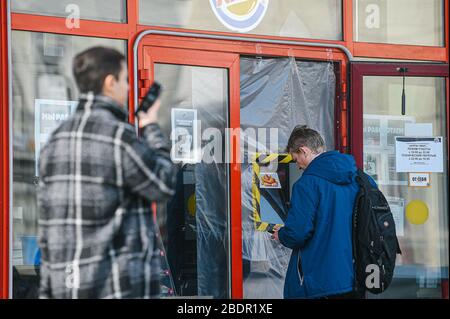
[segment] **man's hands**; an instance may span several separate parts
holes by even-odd
[[[279,225],[275,225],[273,228],[273,232],[274,231],[271,237],[272,239],[278,241],[279,243],[279,238],[278,234],[279,230],[281,227]]]
[[[152,107],[151,107],[145,112],[140,111],[138,114],[139,122],[139,127],[141,128],[149,124],[153,123],[157,123],[158,119],[158,112],[161,106],[161,102],[160,99],[157,99]]]

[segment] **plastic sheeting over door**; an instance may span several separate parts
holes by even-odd
[[[294,127],[298,125],[305,125],[320,132],[324,138],[328,150],[334,149],[334,119],[336,82],[333,64],[328,62],[297,61],[292,58],[280,58],[266,59],[242,57],[240,65],[241,73],[240,87],[241,101],[241,122],[244,163],[242,167],[242,209],[244,298],[282,298],[285,274],[291,251],[273,240],[268,232],[256,230],[253,218],[252,178],[253,170],[251,161],[254,152],[269,153],[285,153],[288,139]],[[290,189],[301,174],[293,163],[285,167],[286,189],[271,193],[271,196],[279,196],[285,200],[290,200]],[[269,136],[270,128],[278,130],[276,136]],[[256,136],[247,133],[253,129],[257,132]],[[260,128],[266,128],[266,134],[258,134],[263,133]]]

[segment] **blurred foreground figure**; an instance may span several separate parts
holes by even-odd
[[[170,142],[162,133],[157,123],[160,104],[159,100],[145,113],[138,113],[142,138],[138,138],[133,127],[127,123],[128,114],[125,106],[128,95],[127,67],[124,55],[112,49],[101,47],[94,47],[77,55],[74,60],[73,71],[81,96],[76,113],[53,132],[48,143],[41,151],[39,167],[40,183],[38,199],[40,212],[39,221],[40,246],[42,254],[40,298],[150,298],[159,296],[160,253],[157,244],[157,233],[151,210],[151,201],[167,201],[174,193],[176,170],[170,159]]]

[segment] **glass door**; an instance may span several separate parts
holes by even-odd
[[[163,131],[172,139],[172,160],[180,165],[175,196],[168,204],[158,206],[156,216],[160,230],[166,266],[163,275],[163,293],[169,296],[198,296],[204,298],[232,298],[232,268],[232,255],[239,259],[241,254],[233,254],[232,242],[236,243],[234,250],[239,251],[240,240],[235,241],[231,234],[234,224],[240,221],[240,210],[233,210],[234,199],[233,194],[240,194],[239,169],[229,162],[226,153],[230,147],[236,147],[228,141],[228,129],[240,121],[233,114],[239,100],[232,97],[231,92],[238,96],[239,83],[233,82],[232,78],[239,75],[239,55],[182,49],[144,46],[143,54],[144,68],[140,70],[140,91],[145,93],[145,86],[155,80],[162,84],[162,105],[159,115],[159,124]]]
[[[449,203],[448,152],[449,117],[448,100],[448,65],[354,63],[352,67],[352,151],[357,160],[359,167],[363,167],[365,172],[373,177],[389,202],[396,224],[397,234],[403,254],[398,256],[393,281],[390,287],[381,295],[369,295],[369,298],[448,298],[448,268],[449,262],[448,247],[449,243],[448,232]]]

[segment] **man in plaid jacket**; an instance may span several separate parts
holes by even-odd
[[[151,201],[165,201],[173,195],[176,182],[176,169],[170,158],[170,143],[162,133],[157,123],[157,113],[160,106],[159,100],[145,113],[139,112],[139,124],[143,138],[138,138],[133,127],[127,123],[127,112],[125,106],[128,94],[127,67],[124,56],[116,50],[96,46],[79,54],[74,59],[73,72],[78,86],[82,95],[75,114],[54,131],[41,152],[39,165],[40,185],[38,195],[39,213],[39,230],[41,254],[41,275],[40,298],[150,298],[159,296],[160,255],[157,231],[151,212]]]

